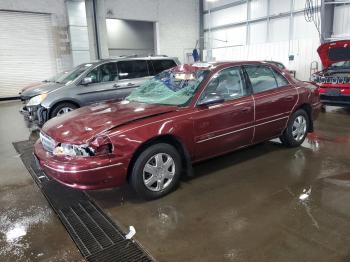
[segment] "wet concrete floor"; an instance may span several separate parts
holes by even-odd
[[[83,261],[80,253],[56,215],[49,205],[23,164],[19,156],[14,149],[12,142],[27,140],[32,138],[32,134],[25,124],[22,117],[18,112],[21,106],[20,102],[1,102],[0,105],[0,261],[4,262],[23,261]]]
[[[350,261],[350,113],[342,109],[332,109],[328,112],[321,114],[316,124],[316,131],[307,138],[302,147],[294,149],[286,149],[277,142],[268,142],[202,163],[195,166],[195,178],[183,179],[178,190],[161,199],[149,202],[145,202],[139,199],[128,186],[109,190],[89,191],[90,196],[120,225],[127,230],[128,226],[132,225],[137,229],[135,237],[158,261]],[[0,185],[0,261],[28,260],[33,261],[75,261],[81,259],[78,251],[17,156],[10,142],[27,139],[31,135],[18,112],[20,102],[0,103],[0,154],[1,158]]]

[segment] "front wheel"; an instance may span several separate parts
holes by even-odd
[[[55,106],[50,114],[50,118],[57,117],[55,116],[60,116],[74,110],[78,108],[76,105],[69,102],[62,102],[64,103],[59,103],[59,104]]]
[[[301,145],[304,141],[306,137],[307,133],[309,129],[309,118],[307,113],[302,109],[298,110],[292,114],[288,122],[287,127],[283,133],[280,137],[281,142],[286,146],[289,147],[296,147]]]
[[[182,169],[182,165],[180,156],[177,150],[171,145],[163,143],[159,143],[151,146],[142,152],[137,158],[133,166],[131,174],[131,184],[135,191],[144,199],[155,199],[163,196],[169,193],[177,186]]]

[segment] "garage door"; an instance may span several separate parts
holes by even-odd
[[[51,22],[50,15],[28,13],[0,11],[0,98],[17,96],[21,88],[32,83],[46,79],[56,73],[56,67],[53,36],[51,29]]]

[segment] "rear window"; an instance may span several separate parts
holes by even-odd
[[[350,47],[341,47],[337,48],[333,48],[329,49],[328,54],[330,60],[336,61],[341,60],[341,61],[350,60]]]
[[[147,61],[143,60],[133,60],[131,61],[124,61],[118,62],[118,75],[120,80],[124,79],[128,79],[139,78],[149,76]]]
[[[259,65],[248,65],[244,67],[249,77],[254,93],[258,93],[277,88],[278,87],[277,82],[274,75],[272,70],[268,67]]]
[[[153,69],[154,69],[152,73],[154,74],[152,75],[156,75],[163,71],[171,68],[176,66],[176,64],[173,60],[167,59],[169,60],[151,60],[151,62],[153,65]]]

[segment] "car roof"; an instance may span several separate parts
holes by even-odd
[[[173,57],[163,56],[153,56],[135,57],[122,56],[120,57],[114,58],[102,59],[95,61],[91,62],[91,64],[101,64],[111,62],[127,61],[138,60],[175,60],[176,62],[177,58]]]
[[[175,71],[193,72],[201,70],[209,70],[211,71],[228,66],[235,66],[251,64],[268,64],[267,62],[261,61],[218,61],[214,62],[199,62],[191,64],[181,64],[174,68]]]

